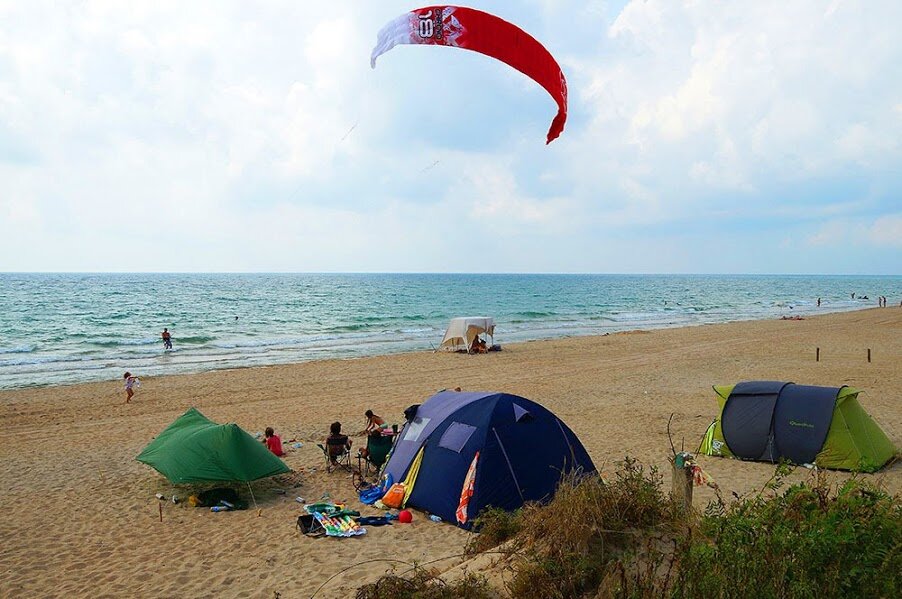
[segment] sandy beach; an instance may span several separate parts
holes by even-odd
[[[717,411],[711,386],[752,379],[770,379],[829,386],[849,385],[863,390],[860,400],[897,446],[902,446],[902,309],[893,307],[819,316],[797,321],[766,320],[505,345],[501,353],[477,356],[425,352],[164,377],[145,377],[132,403],[125,406],[122,381],[0,392],[0,485],[4,512],[0,527],[0,597],[309,597],[331,577],[316,597],[346,597],[390,568],[417,561],[445,569],[457,565],[469,534],[449,524],[435,524],[416,512],[413,524],[370,529],[364,537],[348,539],[306,538],[294,526],[300,511],[296,495],[315,501],[325,493],[367,514],[377,512],[358,503],[348,473],[327,473],[317,445],[334,419],[343,422],[347,431],[362,430],[366,408],[401,424],[403,409],[446,387],[504,391],[528,397],[555,412],[580,437],[599,469],[609,471],[625,454],[666,469],[670,450],[665,428],[672,412],[674,441],[693,452]],[[252,434],[272,425],[284,440],[296,439],[304,444],[284,459],[296,474],[253,484],[259,510],[219,513],[165,502],[161,522],[156,494],[188,496],[189,488],[177,487],[134,458],[153,437],[192,405],[217,422],[235,422]],[[762,486],[774,472],[770,465],[702,457],[701,464],[726,493],[746,493]],[[875,475],[893,493],[902,492],[902,465],[896,464]],[[697,489],[694,504],[701,509],[712,496],[708,489]],[[802,479],[810,473],[799,468],[793,478]]]

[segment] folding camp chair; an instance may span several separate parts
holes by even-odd
[[[348,438],[346,435],[330,436],[326,440],[326,445],[316,444],[323,452],[327,465],[327,471],[331,472],[334,467],[340,467],[352,472],[351,457],[350,450],[348,446]]]
[[[367,444],[366,453],[362,452],[358,453],[358,468],[364,478],[374,475],[378,475],[388,456],[392,448],[394,437],[393,435],[383,435],[379,430],[367,436]]]

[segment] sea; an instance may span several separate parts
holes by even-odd
[[[0,390],[107,380],[120,382],[125,371],[146,376],[433,350],[438,346],[450,318],[460,316],[491,316],[497,324],[493,342],[500,345],[531,340],[603,334],[627,330],[661,328],[854,310],[877,306],[877,296],[885,295],[891,308],[902,301],[902,276],[504,274],[34,274],[0,273]],[[160,334],[165,327],[171,332],[173,348],[165,351]]]

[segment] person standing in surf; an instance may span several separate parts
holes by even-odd
[[[164,330],[161,334],[164,344],[164,349],[172,349],[171,335],[168,331],[168,328],[164,328]]]

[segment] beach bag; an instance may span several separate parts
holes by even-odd
[[[325,536],[326,532],[325,529],[319,521],[315,518],[313,514],[303,514],[297,518],[297,526],[300,532],[306,536],[315,537]]]
[[[406,489],[403,483],[394,483],[381,499],[382,503],[387,507],[397,509],[401,508],[403,504]]]

